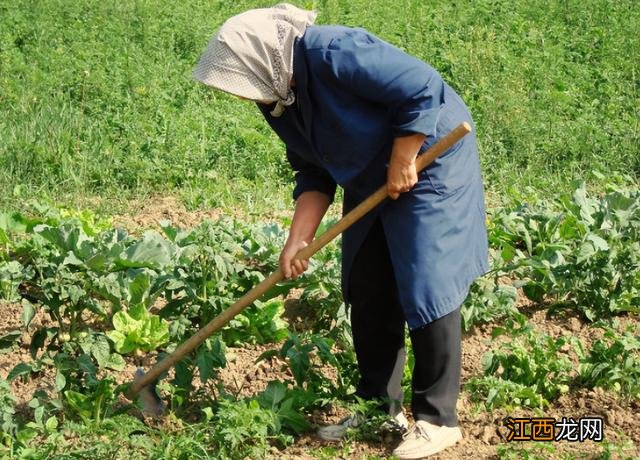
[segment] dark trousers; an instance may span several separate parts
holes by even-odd
[[[357,395],[366,399],[381,399],[391,415],[398,413],[402,403],[402,390],[400,385],[403,373],[405,357],[404,347],[405,329],[404,313],[398,299],[398,294],[389,252],[381,222],[377,219],[356,255],[349,278],[352,330],[356,355],[361,376],[357,390]],[[409,333],[415,360],[412,378],[412,398],[411,405],[414,418],[438,425],[457,426],[456,403],[459,396],[461,356],[461,328],[460,307],[451,313]]]

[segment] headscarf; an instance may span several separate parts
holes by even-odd
[[[277,117],[283,113],[285,107],[294,103],[295,97],[290,85],[293,72],[293,46],[296,38],[303,35],[306,27],[314,23],[316,16],[316,12],[303,10],[286,3],[282,3],[270,8],[253,9],[229,18],[210,41],[193,72],[193,78],[205,84],[248,99],[269,103],[277,102],[271,114]]]

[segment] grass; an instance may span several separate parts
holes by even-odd
[[[260,213],[290,207],[291,174],[284,158],[283,147],[251,104],[211,90],[191,80],[190,71],[214,30],[229,16],[246,9],[271,3],[250,1],[226,2],[139,0],[132,2],[51,0],[16,2],[0,1],[0,208],[17,208],[31,198],[80,207],[98,201],[104,208],[125,207],[128,200],[156,194],[179,195],[189,207],[238,207]],[[361,26],[433,64],[465,99],[477,123],[487,187],[497,193],[532,186],[538,189],[565,188],[573,178],[597,181],[590,171],[630,173],[636,180],[640,172],[640,145],[639,112],[640,13],[633,0],[542,1],[516,2],[490,0],[450,2],[328,0],[295,4],[318,9],[320,22]]]

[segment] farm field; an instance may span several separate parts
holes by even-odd
[[[0,0],[0,458],[40,459],[389,458],[400,436],[380,429],[386,419],[352,395],[357,376],[348,318],[340,294],[340,245],[334,242],[312,260],[310,269],[300,280],[283,282],[172,369],[158,386],[166,411],[161,417],[148,417],[122,395],[138,367],[149,368],[275,269],[292,211],[292,177],[281,144],[252,105],[195,84],[189,74],[209,37],[228,16],[267,2],[137,0],[133,1]],[[458,409],[464,440],[436,458],[526,458],[599,459],[640,457],[640,73],[640,10],[634,1],[399,1],[330,0],[292,3],[319,10],[318,22],[361,26],[432,64],[467,102],[476,122],[487,195],[491,271],[473,285],[463,308],[463,387]],[[568,423],[602,423],[602,441],[589,430],[581,441],[508,440],[507,418],[551,418]],[[370,420],[339,443],[323,443],[312,435],[317,426],[336,421],[353,410],[372,415]],[[341,213],[336,203],[323,224],[326,229]],[[411,356],[402,382],[408,396]]]

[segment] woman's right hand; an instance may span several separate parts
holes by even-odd
[[[294,259],[297,252],[308,245],[309,242],[313,240],[315,233],[330,203],[330,198],[324,193],[317,191],[306,191],[300,195],[296,201],[296,206],[288,237],[279,259],[279,266],[285,278],[290,279],[297,277],[307,270],[308,266],[308,260]]]
[[[296,259],[294,258],[298,251],[302,249],[308,245],[308,242],[288,239],[280,255],[279,262],[280,269],[286,279],[295,279],[308,269],[308,259]]]

